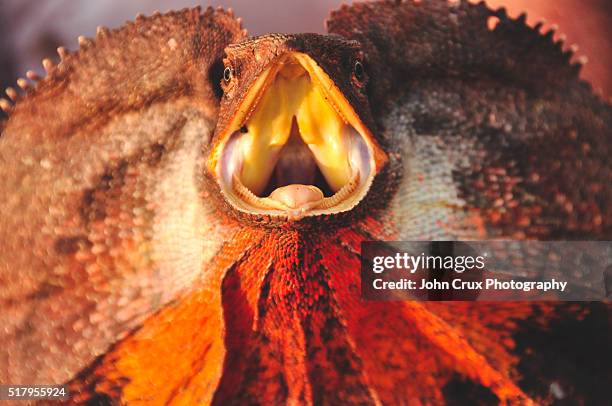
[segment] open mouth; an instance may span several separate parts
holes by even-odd
[[[240,210],[258,214],[283,215],[296,220],[305,216],[350,210],[365,196],[384,154],[376,144],[367,128],[362,124],[354,110],[336,86],[316,63],[305,54],[294,52],[282,55],[266,69],[250,88],[221,139],[219,158],[215,169],[223,191],[230,202]]]

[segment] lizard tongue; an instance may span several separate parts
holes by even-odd
[[[285,186],[276,189],[270,194],[269,199],[276,201],[292,209],[304,208],[308,208],[321,201],[324,197],[323,193],[320,189],[312,185],[293,184]]]

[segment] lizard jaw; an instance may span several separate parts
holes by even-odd
[[[386,158],[370,133],[335,84],[311,58],[302,53],[293,52],[282,55],[268,67],[249,90],[220,144],[219,159],[215,169],[222,191],[229,202],[239,210],[251,213],[287,217],[294,220],[304,217],[348,211],[358,204],[367,193],[375,175]]]

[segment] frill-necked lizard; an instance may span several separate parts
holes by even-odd
[[[0,380],[4,383],[70,383],[72,402],[141,402],[183,404],[332,404],[549,403],[561,398],[592,402],[608,390],[610,368],[590,363],[609,353],[609,308],[603,305],[502,303],[367,302],[360,299],[359,276],[361,240],[462,239],[611,239],[612,215],[610,148],[612,108],[590,92],[590,86],[578,79],[579,67],[549,34],[484,6],[458,1],[354,3],[333,13],[327,23],[330,34],[267,35],[249,39],[230,11],[193,9],[141,17],[117,30],[100,29],[94,41],[81,38],[79,52],[60,51],[61,63],[44,62],[48,75],[22,95],[9,91],[16,104],[1,103],[10,113],[0,137],[0,281]]]

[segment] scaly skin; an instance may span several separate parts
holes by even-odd
[[[190,10],[142,19],[83,44],[81,51],[68,56],[16,104],[0,136],[0,167],[5,178],[0,187],[0,261],[1,383],[69,383],[75,394],[71,401],[230,404],[432,404],[485,401],[518,404],[553,402],[548,388],[555,381],[575,401],[593,403],[604,395],[610,367],[595,367],[610,339],[609,307],[592,304],[363,302],[359,290],[360,241],[367,240],[463,238],[611,239],[612,214],[609,161],[612,109],[592,94],[568,58],[547,36],[484,6],[431,1],[423,4],[380,2],[343,7],[332,15],[327,28],[345,38],[307,35],[272,35],[245,42],[238,22],[227,12]],[[229,120],[242,96],[274,53],[293,48],[309,54],[332,78],[389,155],[389,161],[360,205],[348,213],[295,222],[236,214],[223,199],[205,163],[217,130]],[[353,56],[362,52],[368,78],[365,88],[356,88],[350,80]],[[218,88],[224,58],[240,67],[233,88]],[[500,19],[494,31],[487,29],[490,16]]]
[[[0,138],[0,165],[6,175],[3,181],[0,226],[2,253],[0,267],[3,333],[0,378],[1,382],[66,382],[110,347],[119,338],[139,326],[147,316],[157,311],[203,276],[202,271],[237,227],[223,223],[194,179],[203,149],[212,136],[218,109],[219,86],[215,71],[222,70],[223,47],[244,37],[239,23],[227,12],[195,9],[143,18],[112,32],[101,30],[94,42],[83,41],[79,52],[62,56],[64,60],[17,103]]]

